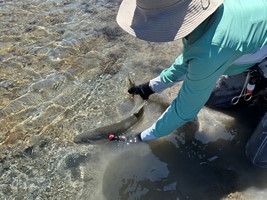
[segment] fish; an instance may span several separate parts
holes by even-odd
[[[128,96],[128,97],[134,104],[134,106],[131,112],[122,119],[116,122],[96,128],[87,130],[79,134],[74,137],[74,142],[77,143],[83,143],[100,144],[107,140],[109,136],[109,135],[113,134],[117,135],[121,135],[127,130],[135,124],[142,118],[144,111],[144,107],[146,103],[146,101],[142,99],[139,95],[135,96]],[[129,74],[128,77],[128,88],[136,86],[135,85],[135,83],[133,79]]]

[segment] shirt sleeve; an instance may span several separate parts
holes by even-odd
[[[182,87],[178,94],[178,95],[164,113],[160,117],[146,132],[149,130],[150,134],[151,134],[157,138],[164,136],[170,133],[181,126],[185,123],[193,119],[204,105],[208,99],[216,83],[219,78],[230,64],[231,57],[232,53],[220,49],[216,47],[213,48],[209,47],[207,51],[199,52],[195,56],[188,60],[187,69],[185,75],[185,79],[183,83]],[[184,62],[180,65],[173,65],[169,68],[163,72],[162,76],[164,77],[166,81],[173,80],[185,72],[184,70],[186,65]],[[178,60],[182,59],[178,56]],[[175,75],[177,71],[179,75]]]
[[[165,83],[169,83],[176,82],[182,78],[187,72],[187,65],[184,61],[184,58],[182,53],[181,55],[177,57],[174,63],[168,68],[162,71],[162,73],[160,75],[161,80]]]

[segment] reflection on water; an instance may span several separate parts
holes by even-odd
[[[155,142],[130,145],[108,143],[104,145],[78,145],[73,143],[73,137],[85,130],[109,124],[123,116],[119,111],[129,112],[122,102],[126,95],[126,80],[128,73],[132,74],[138,84],[158,75],[162,69],[170,65],[181,49],[180,41],[163,44],[157,44],[140,41],[123,32],[117,25],[115,21],[117,9],[120,2],[115,0],[88,1],[78,0],[48,0],[44,1],[38,0],[6,0],[0,2],[0,173],[0,196],[5,199],[155,199],[221,199],[231,193],[230,198],[242,197],[249,199],[250,195],[259,199],[266,195],[266,171],[252,167],[243,154],[245,142],[255,125],[238,121],[229,121],[218,123],[211,116],[207,118],[199,116],[199,123],[196,121],[184,126],[174,134]],[[140,131],[152,123],[166,105],[149,102],[145,118],[127,134]],[[169,90],[161,96],[168,99],[176,95],[177,90]],[[221,132],[225,137],[218,136],[209,141],[205,140],[214,132]],[[210,123],[221,128],[210,128]]]

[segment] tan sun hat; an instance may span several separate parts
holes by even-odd
[[[144,40],[154,42],[166,42],[171,41],[182,38],[186,36],[190,33],[207,18],[223,3],[223,0],[123,0],[120,6],[117,17],[117,22],[125,31],[138,38]]]

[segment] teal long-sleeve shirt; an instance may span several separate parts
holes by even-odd
[[[167,135],[185,123],[193,119],[204,105],[208,99],[217,81],[221,75],[232,75],[240,73],[252,66],[252,63],[240,65],[233,64],[235,60],[246,54],[251,54],[257,51],[267,44],[267,0],[225,0],[223,4],[219,7],[215,13],[207,19],[186,38],[183,39],[184,48],[183,52],[175,61],[173,65],[163,71],[160,76],[163,83],[171,83],[185,75],[185,79],[176,99],[171,104],[166,111],[149,129],[152,134],[157,138]]]

